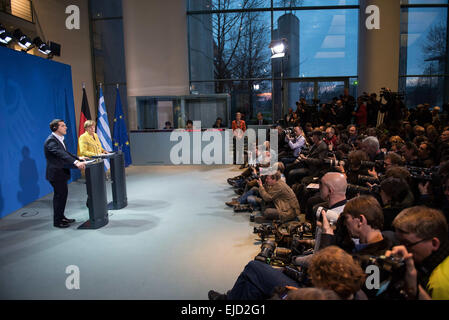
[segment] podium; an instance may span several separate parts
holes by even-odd
[[[108,203],[108,209],[118,210],[123,208],[127,206],[126,178],[125,173],[125,165],[124,154],[120,151],[116,153],[113,153],[111,157],[109,157],[111,166],[111,170],[112,190],[113,199],[112,203]]]
[[[127,206],[127,202],[126,183],[124,154],[120,151],[91,157],[93,158],[110,159],[110,165],[112,185],[112,191],[113,201],[108,204],[108,210],[118,210],[123,208]]]
[[[86,165],[85,173],[86,177],[86,186],[88,197],[89,216],[89,220],[82,224],[78,229],[98,229],[108,224],[107,198],[104,165],[104,160],[98,159],[93,162]]]

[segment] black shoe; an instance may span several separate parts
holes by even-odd
[[[65,228],[69,227],[69,224],[65,222],[62,221],[58,223],[54,223],[54,227],[61,228]]]
[[[208,293],[208,299],[211,300],[227,300],[227,296],[226,294],[222,294],[217,292],[213,290],[210,290]]]
[[[244,191],[243,189],[239,188],[240,189],[235,189],[234,192],[239,195],[243,195]]]
[[[239,205],[235,205],[233,209],[234,209],[234,212],[253,212],[253,209],[251,205],[245,204],[237,204]]]
[[[73,223],[77,220],[73,219],[63,218],[61,221],[65,223],[71,224],[69,223]]]

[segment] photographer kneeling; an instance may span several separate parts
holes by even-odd
[[[300,215],[299,203],[292,189],[281,179],[281,175],[278,171],[273,174],[268,174],[266,177],[266,188],[260,179],[258,180],[259,188],[259,194],[265,203],[273,203],[275,208],[265,208],[262,212],[262,216],[255,216],[255,222],[258,223],[267,222],[267,220],[279,220],[282,222],[293,220]]]

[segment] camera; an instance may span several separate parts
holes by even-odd
[[[367,255],[355,257],[359,262],[365,271],[370,266],[377,266],[380,272],[380,285],[376,293],[376,297],[384,299],[403,299],[407,298],[404,287],[405,287],[405,279],[406,268],[404,260],[401,258],[393,256],[387,257],[383,255],[379,256],[369,256]]]
[[[293,137],[295,136],[295,132],[293,127],[289,127],[285,129],[284,128],[283,133],[287,136]]]
[[[348,184],[347,187],[347,194],[355,196],[357,194],[371,195],[376,194],[380,194],[380,185],[374,185],[370,188],[352,184]]]
[[[274,252],[276,248],[276,242],[272,240],[263,241],[263,242],[261,246],[261,250],[259,254],[255,257],[255,260],[260,261],[266,263],[270,263],[271,260],[273,256]]]
[[[336,212],[332,210],[326,210],[322,207],[321,206],[317,208],[316,215],[317,221],[323,222],[322,211],[324,210],[326,217],[329,222],[330,225],[335,225],[339,217],[340,213]]]
[[[341,160],[329,159],[321,159],[311,158],[307,158],[305,159],[301,159],[300,162],[302,162],[306,164],[311,166],[322,167],[328,167],[330,168],[340,166],[340,165],[345,166],[345,162]]]
[[[300,251],[295,254],[302,254],[303,248],[298,249],[301,245],[298,241],[307,238],[312,238],[312,225],[307,222],[302,223],[297,221],[291,221],[278,226],[274,229],[275,240],[278,246],[282,247],[291,248],[292,251]]]
[[[435,166],[430,168],[418,167],[410,166],[406,166],[406,168],[409,172],[411,178],[417,180],[421,182],[434,181],[439,178],[439,173],[438,175],[439,167],[440,166]]]
[[[282,272],[290,278],[298,282],[299,283],[304,284],[306,281],[307,283],[307,273],[302,270],[303,269],[299,270],[295,267],[287,266],[285,266]]]
[[[385,98],[386,101],[391,102],[395,100],[403,100],[405,96],[404,93],[400,92],[393,92],[386,88],[381,88],[380,97],[381,98]]]
[[[264,223],[259,226],[255,227],[254,226],[253,232],[254,234],[258,234],[261,240],[265,242],[265,238],[270,237],[268,236],[273,235],[276,228],[275,226],[269,223]]]
[[[357,182],[361,185],[366,185],[367,182],[371,184],[374,184],[379,183],[379,179],[374,177],[365,175],[360,175],[360,173],[357,177]]]

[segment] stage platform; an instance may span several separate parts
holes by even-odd
[[[109,224],[98,230],[77,230],[78,226],[88,219],[85,185],[83,179],[69,184],[69,196],[65,213],[67,217],[77,219],[68,229],[54,229],[52,221],[52,193],[7,216],[0,220],[0,299],[181,299],[207,299],[208,290],[212,289],[223,292],[230,288],[244,267],[261,250],[253,232],[254,223],[249,222],[249,213],[235,213],[223,203],[236,196],[226,179],[239,174],[238,166],[132,166],[126,169],[128,206],[120,210],[110,210]],[[76,265],[80,272],[80,289],[66,289],[66,267]],[[112,201],[110,180],[107,184],[108,201]]]

